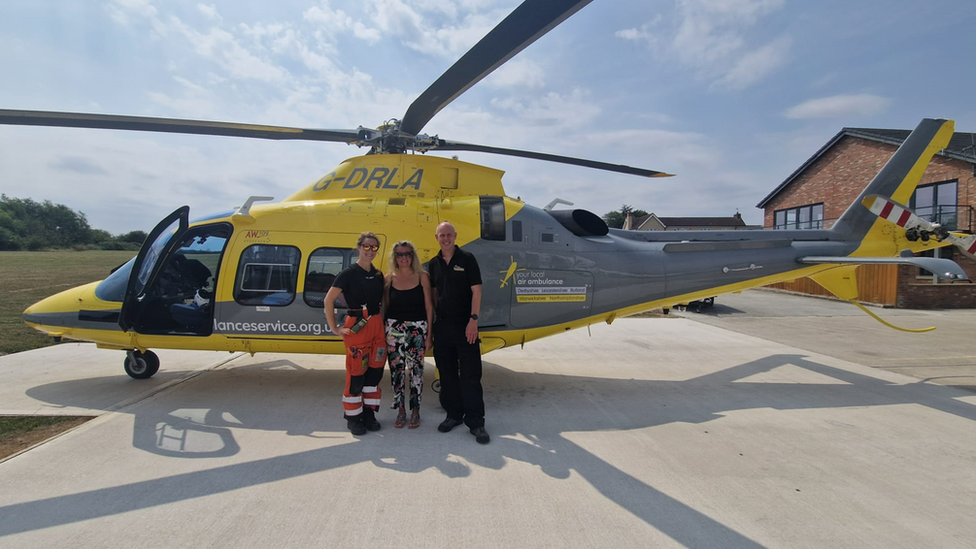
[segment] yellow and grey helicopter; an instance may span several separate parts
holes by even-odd
[[[505,194],[499,170],[447,158],[414,154],[432,151],[476,151],[523,157],[648,177],[668,175],[657,171],[556,155],[452,141],[420,133],[429,120],[454,99],[591,0],[526,0],[417,98],[402,117],[374,129],[322,130],[193,120],[39,111],[0,110],[2,124],[113,129],[269,139],[341,142],[370,148],[368,154],[348,159],[322,178],[276,204],[271,197],[249,197],[240,208],[190,221],[188,206],[177,209],[152,230],[138,255],[103,280],[59,293],[26,309],[25,323],[54,337],[94,342],[98,347],[125,350],[124,370],[134,378],[150,378],[160,367],[153,348],[257,352],[344,353],[341,339],[330,333],[322,315],[324,305],[342,310],[342,303],[323,303],[334,276],[356,260],[355,240],[359,232],[369,230],[379,235],[382,249],[403,238],[415,242],[425,263],[436,253],[435,226],[450,219],[458,229],[458,244],[478,256],[484,280],[480,327],[483,353],[638,312],[806,276],[852,303],[857,296],[854,267],[872,262],[917,265],[952,281],[967,278],[952,260],[912,256],[912,252],[955,243],[971,256],[976,250],[976,236],[952,233],[903,209],[933,154],[945,146],[954,131],[952,121],[924,119],[860,196],[830,230],[640,232],[609,229],[601,217],[582,209],[537,208]]]

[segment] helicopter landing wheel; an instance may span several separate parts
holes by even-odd
[[[441,384],[439,379],[435,379],[431,384],[431,388],[435,393],[439,393],[440,392]]]
[[[124,371],[131,377],[135,379],[148,379],[158,372],[160,363],[157,355],[151,351],[141,352],[136,349],[131,351],[127,351],[127,355],[124,361]]]

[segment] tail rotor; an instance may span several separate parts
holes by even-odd
[[[906,208],[885,197],[874,195],[869,195],[862,200],[862,204],[879,217],[905,229],[905,238],[912,242],[922,241],[927,242],[934,240],[938,242],[946,242],[956,246],[964,255],[976,260],[976,235],[969,235],[951,231],[937,223],[925,220]]]

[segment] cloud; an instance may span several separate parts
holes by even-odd
[[[50,165],[53,169],[68,171],[76,174],[95,175],[107,175],[108,171],[84,158],[73,156],[60,156]]]
[[[157,10],[152,4],[152,0],[112,0],[112,2],[104,6],[106,10],[114,21],[124,26],[128,26],[133,22],[133,18],[144,19],[156,18]]]
[[[753,85],[784,64],[788,58],[792,40],[787,34],[762,45],[754,46],[750,33],[761,18],[781,9],[785,0],[678,0],[674,12],[666,18],[659,15],[640,26],[619,30],[614,34],[619,39],[644,43],[661,58],[672,59],[698,73],[700,77],[713,80],[713,86],[742,89]]]
[[[783,114],[787,119],[798,119],[837,118],[855,116],[873,116],[885,112],[893,101],[889,98],[870,94],[851,94],[847,95],[840,95],[810,100],[790,108]]]
[[[535,88],[543,87],[545,83],[544,70],[537,62],[524,58],[513,58],[492,73],[484,82],[488,85],[497,88],[510,88],[514,87]]]
[[[784,36],[762,47],[744,54],[736,60],[727,73],[717,81],[715,85],[736,89],[745,89],[761,80],[765,75],[785,64],[792,41]]]
[[[341,10],[332,10],[327,2],[323,2],[318,6],[314,6],[306,10],[303,14],[303,18],[316,27],[315,33],[317,40],[334,43],[337,35],[346,31],[352,31],[352,35],[371,44],[378,42],[382,37],[379,29],[368,27],[360,21],[354,19]]]
[[[373,21],[384,36],[397,38],[407,47],[424,54],[439,57],[453,59],[464,53],[487,33],[506,15],[507,11],[498,11],[497,6],[489,6],[481,2],[464,2],[449,7],[448,3],[427,1],[409,3],[402,0],[370,0],[369,10],[373,15]]]
[[[218,21],[222,20],[222,19],[215,5],[197,4],[197,10],[207,18],[211,20]]]
[[[490,104],[504,114],[512,116],[523,132],[532,127],[543,128],[546,134],[550,134],[557,129],[561,132],[574,128],[578,129],[596,120],[602,111],[585,90],[577,88],[566,94],[550,92],[540,97],[536,97],[530,100],[520,100],[512,97],[492,100]]]

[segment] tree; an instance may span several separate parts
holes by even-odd
[[[120,241],[137,244],[137,245],[141,246],[144,242],[148,236],[146,232],[137,230],[138,231],[132,231],[128,233],[119,235],[117,238]]]
[[[85,245],[92,242],[93,234],[84,214],[75,212],[66,206],[52,203],[49,199],[40,204],[30,199],[9,198],[4,193],[0,198],[0,249],[26,249],[36,250],[50,247],[59,248],[67,248],[77,245]]]
[[[628,213],[631,213],[635,218],[648,215],[648,212],[639,209],[635,209],[629,205],[622,205],[619,210],[606,213],[602,217],[609,227],[614,228],[622,228]]]

